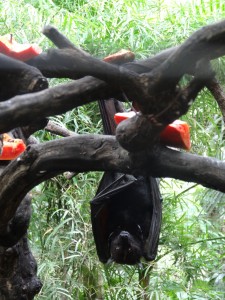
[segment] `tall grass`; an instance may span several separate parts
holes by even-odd
[[[190,299],[224,299],[224,245],[224,195],[203,189],[202,187],[187,183],[166,179],[161,180],[161,188],[163,195],[163,223],[158,257],[154,263],[135,267],[104,266],[98,262],[91,231],[89,202],[94,195],[101,173],[80,174],[68,182],[63,175],[42,184],[33,190],[33,213],[29,236],[31,245],[38,263],[38,273],[43,283],[43,289],[36,299],[101,299]],[[19,42],[35,42],[40,44],[44,50],[53,46],[40,32],[45,24],[54,25],[74,43],[97,57],[101,58],[122,48],[128,48],[135,52],[137,58],[143,58],[154,54],[163,49],[179,44],[196,30],[205,25],[221,19],[225,16],[225,5],[222,0],[192,0],[188,1],[144,0],[133,1],[129,0],[108,1],[104,0],[96,0],[58,1],[45,0],[20,1],[11,0],[0,2],[0,18],[1,34],[11,32]],[[192,152],[224,159],[224,127],[218,107],[208,92],[204,91],[199,96],[188,114],[184,117],[191,125]],[[53,116],[54,120],[65,125],[77,133],[102,132],[102,127],[96,103],[67,112],[61,116]],[[220,80],[224,80],[224,63],[221,58],[214,66],[219,72]],[[47,140],[57,138],[43,131],[39,133],[39,140]],[[58,84],[54,80],[50,84]]]

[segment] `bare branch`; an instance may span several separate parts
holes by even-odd
[[[163,147],[158,147],[150,152],[141,152],[131,155],[125,150],[120,147],[113,136],[95,135],[76,135],[78,136],[65,138],[41,144],[33,145],[18,159],[10,163],[5,169],[0,177],[1,182],[0,199],[0,226],[5,226],[15,214],[17,208],[24,197],[31,189],[39,183],[49,178],[66,171],[78,172],[95,171],[116,171],[124,173],[147,174],[158,177],[169,177],[198,183],[210,188],[225,192],[224,182],[225,180],[225,163],[218,160],[180,152]]]
[[[177,151],[167,148],[162,148],[160,152],[156,152],[158,156],[153,158],[152,165],[149,163],[147,168],[154,170],[154,175],[157,177],[169,177],[185,181],[198,183],[208,188],[214,189],[225,193],[224,181],[225,183],[225,163],[217,159],[209,157],[204,157],[197,155]]]
[[[183,74],[193,72],[195,69],[195,63],[203,58],[209,60],[217,58],[225,54],[223,37],[225,33],[225,20],[202,28],[196,32],[179,47],[170,49],[161,54],[161,59],[168,57],[166,61],[156,69],[152,77],[156,77],[157,79],[154,83],[153,87],[164,84],[166,79],[168,87],[168,81],[178,82],[180,78]],[[83,72],[87,75],[92,75],[100,79],[107,80],[102,78],[102,69],[105,65],[100,61],[86,56],[88,62],[91,59],[94,64],[96,70],[94,71],[84,63]],[[49,69],[57,65],[56,69],[62,69],[60,61],[51,61],[52,57],[50,52],[48,59],[44,53],[28,63],[37,67],[45,73],[42,67],[46,67],[41,62],[43,56],[49,63]],[[106,75],[108,72],[106,66],[105,75],[110,80],[115,80],[114,75],[115,69],[112,68],[109,75]],[[75,47],[69,40],[64,37],[66,40],[65,44],[60,44],[60,46]],[[81,60],[83,55],[81,55],[82,52],[78,51],[77,58],[80,56]],[[132,63],[126,65],[132,67]],[[83,70],[79,70],[76,72],[81,72]],[[142,69],[140,73],[144,73]],[[55,52],[59,55],[60,52]],[[151,59],[147,62],[150,63]],[[56,35],[59,35],[58,31]],[[75,64],[71,64],[71,66]],[[151,89],[152,85],[150,85]]]
[[[35,120],[37,121],[41,118],[63,113],[75,107],[89,103],[97,100],[110,98],[113,94],[117,94],[115,90],[110,89],[110,87],[100,80],[89,77],[86,77],[71,83],[61,85],[39,92],[20,96],[16,96],[7,101],[0,103],[0,117],[1,121],[0,126],[0,132],[6,132],[16,127],[29,125],[31,123]]]
[[[168,86],[168,80],[178,82],[179,80],[187,71],[191,69],[195,70],[196,62],[204,58],[207,61],[223,56],[225,53],[225,21],[223,21],[206,26],[195,32],[174,52],[169,57],[158,69],[155,69],[154,73],[162,74],[160,79],[155,85],[155,89],[156,87],[160,88],[162,85],[167,84]]]
[[[45,128],[45,130],[46,130],[52,133],[60,136],[67,137],[76,135],[76,133],[73,133],[75,132],[69,130],[65,127],[61,126],[57,124],[52,121],[49,121]]]
[[[55,77],[62,77],[74,79],[78,79],[85,76],[92,76],[97,78],[103,80],[109,84],[115,86],[121,86],[126,88],[128,84],[135,84],[138,78],[138,74],[121,67],[108,63],[93,57],[85,55],[79,52],[75,49],[67,48],[62,49],[51,49],[46,53],[44,53],[28,62],[42,71],[41,72],[48,77],[54,76]]]
[[[223,117],[223,121],[225,122],[225,95],[223,90],[216,78],[214,78],[207,83],[207,87],[217,102],[220,109]]]
[[[178,95],[181,92],[175,88],[183,74],[195,71],[196,63],[204,58],[206,61],[216,58],[225,54],[223,38],[225,31],[224,27],[225,21],[224,21],[205,27],[196,32],[185,42],[179,47],[161,64],[150,72],[139,75],[126,70],[126,68],[118,67],[105,63],[90,56],[87,56],[73,49],[52,50],[48,54],[44,54],[29,63],[38,66],[41,70],[50,65],[51,70],[63,74],[72,78],[79,78],[80,76],[91,75],[103,80],[111,85],[120,89],[125,92],[129,99],[138,103],[141,111],[145,114],[156,115],[160,115],[161,119],[156,121],[168,124],[169,115],[170,111],[164,108],[171,105],[171,103],[175,103],[174,99],[178,99]],[[64,39],[64,44],[73,47],[70,42]],[[189,102],[188,98],[185,104],[183,100],[183,102],[187,108]],[[49,71],[44,69],[44,73]],[[166,112],[163,115],[162,111]],[[176,119],[174,117],[169,119]]]
[[[67,48],[75,50],[76,53],[80,55],[86,56],[90,56],[90,54],[84,51],[80,48],[76,47],[67,37],[58,31],[58,29],[53,26],[49,25],[45,26],[42,32],[45,36],[49,38],[59,49],[62,49]]]
[[[0,94],[0,101],[8,99],[16,95],[20,94],[29,93],[37,91],[42,90],[48,87],[48,83],[39,70],[20,61],[11,58],[3,54],[0,54],[0,85],[1,89]]]
[[[106,84],[93,78],[87,78],[81,79],[74,83],[58,87],[52,88],[45,92],[38,93],[28,99],[27,97],[20,98],[16,97],[4,103],[0,106],[1,110],[0,116],[3,124],[0,130],[4,131],[20,125],[26,125],[35,118],[39,118],[40,115],[47,116],[64,112],[72,108],[96,99],[102,99],[98,92],[99,91],[104,94],[103,98],[107,98],[120,92],[120,88],[130,95],[132,99],[136,99],[139,104],[142,111],[146,114],[150,114],[151,128],[146,131],[150,135],[146,136],[146,140],[153,140],[157,139],[159,133],[166,125],[186,112],[190,104],[190,100],[194,100],[198,93],[209,78],[195,78],[188,88],[182,91],[176,89],[174,78],[178,78],[186,70],[178,68],[176,77],[173,72],[171,78],[166,77],[168,71],[171,67],[171,61],[177,64],[181,63],[181,58],[184,58],[184,53],[187,55],[186,60],[190,59],[192,65],[196,67],[196,63],[205,55],[208,60],[224,53],[220,45],[219,49],[216,53],[212,42],[221,43],[220,39],[224,32],[223,26],[225,22],[221,22],[216,24],[206,27],[193,34],[186,42],[161,65],[150,73],[140,75],[132,73],[124,68],[119,68],[86,55],[79,51],[73,49],[51,50],[47,56],[54,60],[59,72],[63,70],[77,71],[78,75],[87,74],[91,74],[103,79],[113,85],[110,95]],[[159,93],[157,86],[162,82],[167,79]],[[68,42],[65,37],[64,42],[68,46]],[[209,53],[204,48],[213,50]],[[178,66],[173,64],[174,71]],[[128,135],[127,141],[131,140]],[[167,87],[173,82],[169,89]],[[20,113],[13,113],[19,111],[20,106]],[[64,58],[62,63],[60,58]],[[121,140],[121,144],[125,145]]]

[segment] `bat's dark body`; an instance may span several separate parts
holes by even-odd
[[[96,196],[91,202],[91,214],[93,231],[98,257],[104,263],[111,260],[121,264],[128,264],[132,265],[140,262],[140,258],[143,257],[149,261],[154,260],[157,253],[158,242],[160,230],[161,218],[161,198],[157,182],[155,178],[141,176],[135,177],[131,175],[109,172],[105,172],[99,186]],[[109,118],[113,117],[114,113],[113,109],[115,101],[102,103],[104,111],[103,118],[104,127],[108,133],[113,133],[113,120],[109,122]]]

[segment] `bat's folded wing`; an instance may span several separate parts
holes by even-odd
[[[162,213],[162,200],[157,180],[152,177],[148,177],[149,183],[151,196],[150,194],[149,196],[152,202],[153,211],[152,214],[151,224],[149,229],[149,233],[145,243],[144,252],[144,257],[147,261],[151,261],[154,260],[157,254],[159,238],[161,225]]]
[[[109,204],[112,200],[113,196],[123,191],[133,184],[136,180],[135,176],[125,174],[109,172],[105,172],[99,185],[96,195],[91,202],[91,215],[92,227],[97,253],[99,257],[100,261],[106,263],[110,257],[109,249],[108,244],[108,235],[109,237],[108,226]]]

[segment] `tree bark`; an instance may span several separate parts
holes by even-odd
[[[36,294],[40,291],[42,285],[40,281],[36,276],[37,267],[36,262],[33,256],[30,251],[28,244],[28,240],[26,236],[23,236],[17,244],[11,247],[4,247],[0,246],[0,300],[32,300]]]
[[[31,202],[31,198],[27,195],[22,201],[17,210],[14,217],[6,224],[1,224],[0,231],[0,300],[31,300],[40,290],[42,286],[41,281],[36,277],[37,267],[36,262],[30,250],[26,234],[29,224],[31,214],[31,210],[30,206]]]
[[[48,83],[46,79],[37,68],[28,65],[20,61],[10,58],[3,54],[0,54],[0,101],[3,101],[7,99],[11,98],[16,95],[21,94],[29,93],[37,91],[44,89],[48,87]]]
[[[36,262],[29,248],[27,236],[27,228],[28,230],[31,214],[31,199],[28,195],[24,194],[24,196],[17,201],[17,205],[13,207],[13,213],[10,214],[12,207],[8,206],[6,209],[11,218],[3,219],[0,226],[0,299],[7,300],[31,300],[40,290],[42,285],[36,274],[37,270]],[[4,101],[9,98],[16,95],[30,93],[44,89],[48,87],[48,83],[46,79],[39,70],[24,63],[10,58],[0,53],[0,84],[1,88],[0,97],[0,101]],[[13,137],[22,138],[25,142],[31,133],[46,125],[46,120],[40,117],[38,125],[33,119],[24,130],[15,126],[6,131],[12,130]],[[1,173],[10,162],[7,161],[1,162]],[[0,180],[0,189],[3,189],[3,184]],[[11,181],[10,177],[7,181]]]

